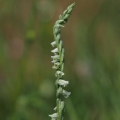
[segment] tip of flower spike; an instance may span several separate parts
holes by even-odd
[[[75,2],[71,5],[75,6]]]
[[[72,7],[74,7],[75,6],[75,2],[70,5]]]
[[[69,6],[67,7],[69,8],[73,8],[75,6],[75,2],[73,3]]]

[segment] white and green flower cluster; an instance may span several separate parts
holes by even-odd
[[[69,97],[70,93],[65,90],[64,91],[64,87],[66,87],[69,83],[68,81],[64,80],[63,81],[64,71],[63,73],[64,65],[64,51],[65,51],[63,47],[63,43],[61,39],[61,32],[60,28],[65,26],[62,25],[65,24],[70,16],[73,9],[75,5],[75,3],[74,3],[69,6],[68,7],[63,13],[63,14],[59,16],[59,20],[57,20],[53,28],[53,32],[55,41],[54,41],[50,44],[55,48],[51,51],[54,55],[55,56],[51,56],[52,60],[53,65],[54,64],[52,68],[56,70],[55,76],[57,77],[56,84],[55,82],[57,90],[56,95],[57,98],[56,103],[56,107],[53,109],[57,112],[51,115],[49,115],[52,119],[53,120],[63,120],[64,103],[64,101],[62,101],[62,96],[66,97],[65,98]]]

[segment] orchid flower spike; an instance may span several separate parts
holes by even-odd
[[[56,107],[53,109],[57,112],[51,115],[49,115],[52,119],[53,120],[63,120],[64,117],[63,116],[64,108],[65,104],[63,100],[62,101],[62,96],[66,97],[64,98],[70,97],[68,96],[72,93],[70,92],[65,91],[67,90],[62,89],[67,86],[70,83],[67,81],[63,80],[63,76],[66,74],[63,72],[64,66],[64,51],[65,51],[63,47],[63,43],[61,39],[61,27],[64,27],[64,25],[68,20],[75,5],[75,3],[74,3],[67,7],[67,8],[63,13],[63,14],[59,16],[59,18],[55,23],[54,27],[53,28],[54,40],[56,40],[51,43],[52,47],[54,47],[56,48],[51,51],[55,55],[50,57],[53,59],[52,62],[54,64],[52,68],[56,70],[55,75],[57,79],[55,83],[57,91],[56,89]]]

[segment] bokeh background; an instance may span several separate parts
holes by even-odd
[[[51,50],[53,49],[50,44],[54,40],[52,30],[54,24],[60,14],[66,9],[68,5],[74,2],[73,0],[8,0],[0,0],[0,120],[50,120],[48,115],[54,113],[53,109],[55,106],[55,88],[54,84],[55,80],[55,71],[53,70],[50,56],[52,55]],[[120,45],[120,0],[76,0],[76,5],[71,17],[70,18],[62,31],[62,38],[64,43],[65,53],[65,75],[64,79],[71,81],[66,90],[72,92],[71,96],[67,99],[65,99],[66,105],[65,120],[120,120]]]

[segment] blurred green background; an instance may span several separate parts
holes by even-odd
[[[54,113],[53,109],[55,106],[55,84],[54,86],[55,78],[55,71],[53,70],[50,56],[52,55],[51,50],[53,49],[50,44],[54,40],[52,30],[52,28],[59,15],[66,9],[68,5],[74,2],[73,0],[68,0],[64,1],[58,0],[0,0],[0,120],[51,120],[48,115]],[[62,38],[64,43],[65,53],[65,75],[64,79],[71,81],[66,90],[72,92],[71,96],[65,100],[66,104],[65,120],[120,120],[120,45],[120,5],[120,0],[76,0],[76,5],[71,17],[70,18],[62,31]]]

